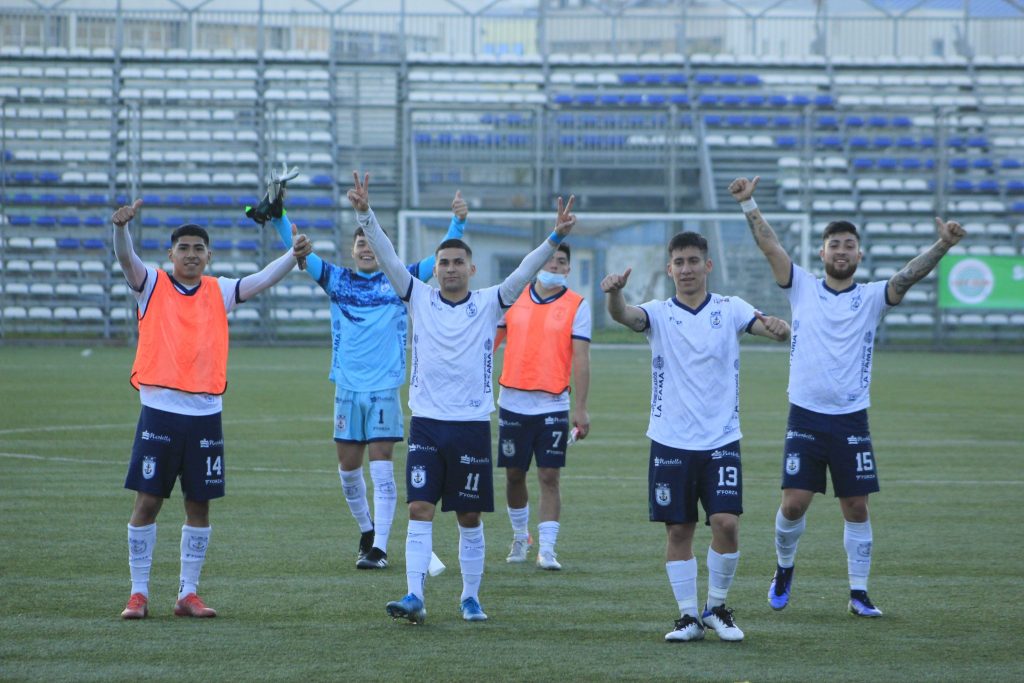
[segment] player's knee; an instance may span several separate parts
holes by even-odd
[[[410,520],[419,521],[432,521],[434,514],[435,506],[423,501],[414,501],[409,503],[409,516]]]
[[[460,512],[456,514],[459,526],[466,528],[474,528],[480,526],[481,522],[481,513],[477,512]]]
[[[713,536],[717,539],[735,544],[738,539],[739,529],[739,520],[737,516],[729,514],[717,514],[712,516],[710,521]]]
[[[538,468],[538,479],[541,486],[548,489],[557,490],[559,486],[559,470],[556,468]]]
[[[869,517],[867,498],[858,497],[850,499],[841,499],[841,503],[844,519],[851,522],[860,523],[867,521]]]
[[[506,468],[506,479],[509,484],[516,485],[520,485],[525,483],[526,475],[526,471],[518,468]]]

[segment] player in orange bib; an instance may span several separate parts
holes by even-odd
[[[168,256],[173,266],[171,273],[145,265],[134,251],[127,226],[141,206],[141,199],[121,208],[112,215],[114,251],[138,305],[139,341],[129,381],[139,391],[142,407],[124,487],[137,492],[128,528],[129,562],[132,586],[130,598],[121,616],[126,619],[142,619],[148,615],[148,583],[157,531],[156,516],[180,478],[186,518],[181,537],[181,568],[178,598],[173,611],[176,616],[215,617],[216,611],[206,606],[196,592],[210,537],[209,500],[224,496],[225,464],[221,414],[229,347],[228,312],[279,281],[313,250],[307,237],[293,232],[293,248],[259,272],[239,279],[202,275],[212,256],[207,232],[199,225],[187,224],[173,230]]]
[[[495,347],[507,338],[499,399],[499,446],[498,465],[506,470],[507,510],[513,530],[513,538],[507,563],[525,563],[532,541],[528,529],[529,509],[526,473],[536,455],[540,493],[537,566],[547,570],[561,570],[555,551],[560,525],[560,469],[565,466],[567,446],[577,439],[585,438],[589,430],[587,399],[590,378],[589,349],[591,334],[591,311],[586,299],[566,286],[572,252],[568,244],[562,243],[537,276],[507,312],[498,330]],[[570,419],[570,378],[574,387],[575,405]]]

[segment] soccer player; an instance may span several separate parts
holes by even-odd
[[[127,620],[147,617],[149,577],[157,534],[156,517],[180,477],[186,518],[181,534],[181,568],[178,598],[173,611],[176,616],[215,617],[216,611],[206,606],[195,593],[211,536],[209,501],[224,496],[226,470],[221,415],[223,394],[225,390],[229,340],[227,313],[282,279],[312,249],[308,239],[292,230],[291,249],[259,272],[240,279],[206,277],[202,274],[212,258],[207,231],[194,224],[183,225],[173,231],[169,253],[173,273],[146,266],[134,251],[127,226],[142,205],[141,199],[120,208],[112,215],[114,252],[138,304],[139,337],[130,382],[139,391],[142,407],[124,487],[137,491],[128,527],[129,565],[132,585],[130,598],[121,616]]]
[[[706,628],[713,629],[721,640],[740,641],[745,637],[725,603],[739,560],[738,529],[742,505],[739,405],[739,338],[745,332],[782,342],[788,340],[791,331],[785,320],[763,315],[744,300],[708,292],[707,278],[712,269],[707,240],[696,232],[682,232],[669,241],[667,273],[675,285],[675,296],[663,301],[651,301],[638,306],[627,305],[622,291],[632,270],[606,276],[601,283],[611,318],[632,330],[645,333],[652,352],[652,392],[648,436],[651,440],[649,460],[649,520],[664,523],[667,533],[666,572],[681,615],[664,640],[672,642],[703,640]],[[698,619],[697,564],[692,548],[700,501],[713,536],[707,553],[708,591],[704,609]]]
[[[782,478],[782,501],[775,520],[776,569],[768,594],[769,605],[778,611],[786,607],[791,596],[796,548],[806,525],[805,515],[815,492],[825,493],[827,469],[844,518],[844,544],[847,555],[851,614],[877,618],[883,614],[868,597],[867,588],[874,540],[868,507],[869,494],[879,491],[876,455],[868,426],[869,394],[876,327],[888,309],[900,303],[910,287],[930,273],[945,253],[966,235],[960,223],[935,218],[939,239],[888,280],[859,284],[853,278],[862,257],[858,231],[850,221],[834,221],[825,226],[820,254],[826,277],[819,278],[794,264],[752,198],[760,177],[734,179],[728,189],[743,211],[756,243],[768,260],[776,282],[784,289],[791,304],[793,330],[788,391],[790,406],[785,442]]]
[[[381,229],[369,205],[368,174],[361,182],[358,173],[354,173],[355,184],[347,196],[357,212],[357,218],[384,271],[401,299],[408,304],[414,324],[409,399],[411,418],[406,474],[409,521],[406,544],[407,596],[386,605],[388,615],[421,624],[425,617],[424,582],[432,549],[432,524],[438,500],[442,500],[442,511],[455,511],[460,530],[460,563],[463,581],[460,609],[466,621],[487,620],[479,601],[479,588],[483,571],[485,545],[481,513],[493,511],[493,491],[489,416],[493,412],[492,379],[494,337],[504,309],[513,304],[531,278],[541,269],[576,222],[571,212],[573,197],[564,207],[560,198],[556,230],[499,285],[480,290],[469,290],[469,280],[475,272],[470,247],[461,240],[444,240],[436,250],[435,276],[441,288],[433,288],[411,276],[398,258],[393,246]]]
[[[505,315],[503,322],[499,325],[495,347],[507,338],[499,398],[499,444],[498,466],[505,468],[507,508],[513,531],[513,539],[507,563],[525,563],[530,545],[528,491],[525,477],[532,459],[536,456],[540,489],[539,551],[536,560],[542,570],[561,570],[555,550],[560,525],[560,468],[565,466],[567,445],[573,440],[585,438],[589,430],[587,399],[590,379],[589,348],[591,333],[591,314],[588,301],[565,285],[570,266],[571,248],[563,242]],[[570,374],[573,380],[575,403],[570,424]]]
[[[307,274],[330,296],[332,324],[332,363],[329,379],[335,383],[334,412],[334,434],[342,492],[361,533],[356,564],[359,569],[382,569],[388,566],[387,547],[397,501],[392,459],[394,444],[404,437],[404,418],[400,397],[400,388],[405,379],[407,322],[406,308],[382,272],[362,228],[356,228],[351,251],[356,268],[344,268],[323,260],[313,252],[308,258]],[[469,207],[458,191],[452,203],[453,217],[445,239],[462,238]],[[283,192],[274,192],[277,199],[269,207],[269,220],[284,240],[291,231],[291,224],[283,209]],[[434,258],[433,254],[405,268],[412,277],[427,280],[432,276]],[[369,467],[373,488],[373,520],[370,515],[362,467],[364,452],[369,449]]]

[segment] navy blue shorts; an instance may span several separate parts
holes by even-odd
[[[497,463],[498,467],[522,469],[527,472],[535,455],[538,467],[561,468],[565,466],[566,456],[566,445],[571,429],[568,411],[536,415],[525,415],[503,409],[499,409],[499,436],[500,450]]]
[[[880,490],[866,410],[842,415],[830,415],[814,412],[791,404],[786,433],[781,489],[791,488],[826,493],[826,469],[830,473],[835,497],[867,496]]]
[[[490,422],[480,421],[449,422],[415,416],[411,418],[406,469],[407,502],[424,501],[435,505],[442,499],[442,511],[471,512],[494,512]]]
[[[188,500],[203,501],[225,496],[225,465],[221,413],[204,416],[190,416],[167,412],[143,406],[139,419],[124,487],[168,499],[179,476],[182,490]]]
[[[649,473],[649,520],[673,524],[698,522],[698,500],[702,505],[706,518],[719,513],[742,514],[742,479],[740,443],[736,441],[718,449],[699,451],[677,449],[652,441],[650,450]]]

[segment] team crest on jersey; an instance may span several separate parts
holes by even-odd
[[[653,358],[652,363],[652,367],[657,370],[663,369],[664,365],[664,357],[658,355]]]
[[[668,506],[671,502],[671,491],[669,485],[664,483],[658,483],[655,488],[655,501],[662,506]]]
[[[800,458],[798,454],[788,454],[785,461],[785,470],[787,475],[796,475],[800,470]]]
[[[477,307],[474,302],[470,301],[466,308],[467,316],[471,318],[476,316],[478,311]]]
[[[712,328],[716,329],[720,328],[722,324],[722,320],[721,311],[715,311],[710,312],[710,323]]]
[[[514,441],[511,439],[502,440],[501,446],[502,450],[502,454],[507,457],[511,457],[515,455],[516,451]]]
[[[143,458],[142,469],[143,478],[148,480],[154,478],[156,471],[156,459],[152,456],[147,456]]]
[[[850,305],[850,311],[857,311],[860,307],[862,303],[862,296],[858,293],[852,297]]]
[[[414,466],[411,471],[410,477],[410,481],[413,487],[417,488],[421,488],[426,484],[427,474],[424,466]]]

